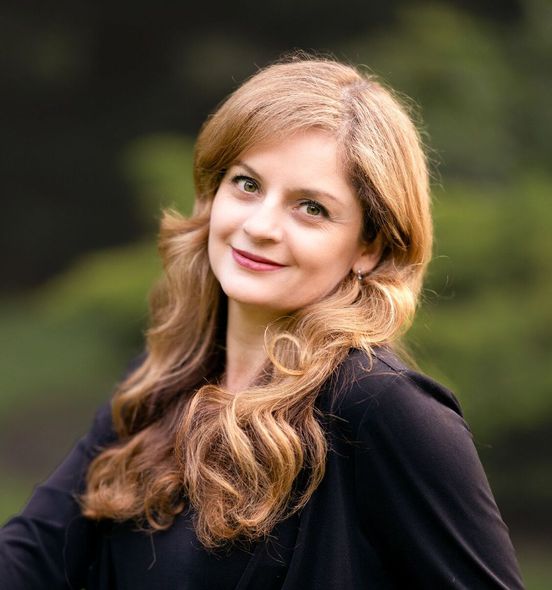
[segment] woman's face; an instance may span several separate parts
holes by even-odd
[[[339,162],[337,141],[330,135],[318,130],[306,130],[274,143],[258,145],[242,154],[227,171],[215,196],[211,212],[208,250],[211,267],[231,305],[245,305],[273,316],[296,310],[328,295],[352,269],[367,272],[378,262],[379,250],[375,243],[368,245],[361,240],[362,211],[360,203],[348,182]]]

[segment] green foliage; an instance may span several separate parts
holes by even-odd
[[[143,319],[147,293],[154,279],[161,271],[154,240],[144,242],[107,250],[94,252],[83,257],[76,265],[45,285],[33,295],[32,302],[41,313],[59,321],[65,321],[90,312],[100,313],[106,316],[107,321],[121,324]]]
[[[141,214],[149,222],[158,214],[160,208],[174,208],[186,214],[190,213],[192,208],[194,191],[193,182],[190,172],[192,168],[192,152],[193,148],[191,140],[186,137],[177,135],[159,134],[139,138],[130,143],[123,152],[121,159],[121,164],[124,175],[132,187],[137,199],[138,208]]]
[[[489,23],[475,18],[446,3],[408,4],[402,9],[397,25],[371,37],[361,36],[351,40],[341,49],[352,61],[368,64],[371,70],[422,106],[425,120],[424,131],[429,137],[434,159],[448,178],[505,181],[537,162],[546,166],[543,156],[550,147],[552,121],[550,110],[544,103],[551,87],[549,56],[550,7],[540,0],[527,2],[528,19],[517,23],[515,30],[493,26]]]
[[[552,180],[537,176],[519,181],[516,185],[500,190],[471,185],[452,185],[436,200],[435,213],[437,241],[437,255],[430,272],[425,306],[410,336],[432,372],[436,372],[458,392],[475,432],[488,441],[514,427],[527,427],[552,415],[552,375],[546,368],[552,344],[552,312],[548,303],[552,294],[552,255],[548,228],[552,220],[548,204]]]
[[[0,308],[0,323],[5,340],[9,345],[0,357],[0,414],[15,405],[32,403],[33,399],[48,396],[60,397],[77,395],[106,394],[128,360],[132,350],[139,348],[140,334],[146,322],[147,310],[147,294],[159,271],[159,265],[155,256],[155,247],[153,242],[139,244],[92,254],[85,257],[74,267],[44,286],[27,299],[4,303]]]
[[[147,323],[147,294],[161,270],[153,237],[148,241],[86,254],[75,265],[34,292],[28,298],[5,302],[0,307],[0,324],[5,340],[9,345],[0,357],[0,414],[15,405],[31,403],[34,398],[46,395],[60,397],[78,395],[84,396],[106,394],[132,354],[142,347],[141,334]],[[162,206],[177,207],[185,211],[191,210],[193,190],[191,175],[192,145],[187,137],[155,135],[135,140],[124,152],[122,160],[127,178],[134,188],[142,215],[150,219],[159,214]]]

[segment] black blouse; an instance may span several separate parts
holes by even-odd
[[[124,590],[223,590],[227,589],[298,590],[367,588],[375,590],[404,589],[487,589],[518,590],[523,588],[511,542],[492,495],[469,432],[454,396],[440,385],[401,364],[389,351],[378,351],[372,365],[364,353],[353,350],[334,377],[322,389],[318,401],[329,445],[325,477],[302,512],[278,524],[269,539],[249,547],[237,546],[215,552],[206,552],[197,541],[188,512],[181,514],[168,530],[151,534],[136,529],[132,523],[92,522],[82,517],[75,497],[82,489],[87,466],[99,449],[115,441],[108,404],[101,408],[89,433],[82,439],[51,477],[36,489],[25,509],[0,531],[0,588],[15,590],[56,590],[60,589]]]

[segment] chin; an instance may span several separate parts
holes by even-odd
[[[261,313],[265,313],[268,315],[282,315],[289,312],[288,308],[281,305],[281,302],[277,302],[272,298],[268,299],[256,297],[252,297],[250,293],[248,294],[228,291],[227,293],[225,290],[229,303],[232,302],[237,305],[247,307]]]

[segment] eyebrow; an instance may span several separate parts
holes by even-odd
[[[332,194],[322,190],[305,188],[292,188],[289,192],[300,194],[307,198],[324,197],[337,203],[340,203],[340,200]],[[233,165],[236,166],[240,166],[246,170],[251,175],[262,180],[262,175],[260,174],[250,166],[244,162],[240,160],[236,160]]]

